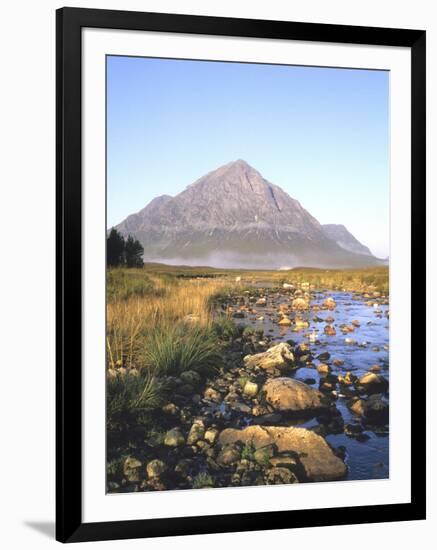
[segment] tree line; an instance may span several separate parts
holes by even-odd
[[[126,240],[115,228],[112,228],[107,239],[107,265],[111,267],[121,266],[132,267],[142,267],[144,263],[143,258],[144,249],[140,242],[129,235]]]

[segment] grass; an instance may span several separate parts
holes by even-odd
[[[191,326],[184,323],[179,323],[172,326],[159,326],[151,331],[145,338],[140,360],[142,366],[159,374],[178,375],[185,371],[193,370],[201,374],[212,374],[221,362],[217,339],[210,327],[200,326]]]

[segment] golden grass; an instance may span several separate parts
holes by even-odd
[[[150,295],[111,300],[107,305],[107,334],[108,366],[112,368],[123,366],[130,368],[134,368],[139,351],[141,337],[145,336],[152,331],[169,329],[179,322],[193,323],[198,326],[210,326],[213,320],[211,298],[230,286],[230,281],[212,279],[184,280],[172,278],[168,279],[144,273],[154,285],[154,290]]]

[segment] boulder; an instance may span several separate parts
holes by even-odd
[[[305,479],[309,481],[329,481],[342,479],[346,474],[347,468],[343,461],[336,456],[324,438],[309,430],[303,428],[289,427],[265,427],[254,425],[241,430],[229,428],[222,431],[219,437],[219,442],[224,446],[233,444],[239,441],[245,444],[250,444],[256,449],[275,444],[279,453],[291,452],[295,454],[302,468]]]
[[[294,356],[290,345],[286,343],[281,343],[272,347],[265,352],[260,353],[244,357],[245,367],[252,368],[256,367],[264,369],[288,369],[294,367]]]
[[[300,412],[305,413],[317,411],[330,406],[329,401],[325,398],[321,392],[298,380],[282,377],[269,379],[264,385],[262,389],[264,393],[266,401],[277,410],[298,413]]]

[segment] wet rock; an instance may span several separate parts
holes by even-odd
[[[216,442],[219,432],[220,431],[216,428],[212,427],[208,429],[207,429],[204,435],[204,437],[205,441],[206,441],[212,445]]]
[[[365,402],[363,399],[355,398],[348,403],[348,405],[349,409],[355,414],[359,416],[364,416],[364,406]]]
[[[372,365],[369,369],[369,372],[375,373],[379,373],[382,369],[380,365],[374,364],[376,365]]]
[[[287,317],[283,317],[278,321],[278,325],[283,326],[290,326],[292,325],[292,321]]]
[[[305,311],[309,309],[309,302],[306,300],[302,298],[295,298],[292,302],[291,306],[293,310],[298,311]]]
[[[250,368],[256,367],[268,370],[271,369],[288,369],[294,367],[294,356],[290,346],[286,343],[280,343],[261,353],[244,357],[244,361],[245,367]]]
[[[166,465],[162,460],[154,459],[147,464],[146,469],[147,474],[149,478],[159,477],[163,474],[164,474],[167,469]]]
[[[142,463],[137,458],[133,457],[127,457],[123,464],[123,474],[127,481],[132,482],[140,482]]]
[[[344,364],[344,360],[339,359],[335,358],[337,359],[334,359],[332,363],[334,364],[332,365],[339,367],[339,366],[343,366]]]
[[[317,372],[322,375],[326,375],[331,373],[331,367],[325,363],[320,363],[317,367]]]
[[[301,412],[305,413],[328,407],[329,403],[320,391],[313,388],[298,380],[283,377],[270,379],[266,382],[261,390],[264,392],[266,402],[270,404],[275,410],[286,411],[297,413]]]
[[[248,380],[244,386],[243,391],[244,394],[250,397],[253,397],[257,395],[259,389],[258,384],[255,383]]]
[[[319,361],[324,362],[328,361],[330,358],[330,353],[328,352],[321,352],[317,357],[317,358]]]
[[[361,434],[363,430],[361,426],[358,424],[346,424],[344,427],[344,432],[347,436],[351,437],[355,437],[356,435]]]
[[[266,298],[259,298],[255,303],[256,306],[260,306],[263,307],[267,305],[267,301]]]
[[[309,481],[328,481],[341,479],[345,476],[347,469],[343,461],[336,456],[324,438],[309,430],[303,428],[287,427],[265,427],[254,425],[241,430],[229,428],[222,431],[219,437],[219,442],[223,445],[229,445],[239,441],[245,444],[250,444],[256,449],[275,443],[279,453],[290,452],[295,454],[302,469],[302,475]]]
[[[389,407],[388,403],[383,400],[380,395],[374,395],[370,396],[368,400],[364,404],[364,414],[368,422],[372,424],[386,424],[389,420]]]
[[[371,372],[368,372],[363,376],[359,379],[358,384],[362,390],[368,394],[385,393],[388,389],[388,381],[381,375],[376,374]]]
[[[214,402],[218,403],[222,401],[222,397],[219,391],[218,391],[211,387],[208,387],[204,392],[204,398]]]
[[[326,308],[330,310],[334,310],[336,307],[336,303],[334,299],[330,297],[328,297],[328,298],[324,300],[323,305]]]
[[[324,327],[324,331],[325,335],[330,336],[335,336],[336,334],[336,328],[329,324]]]
[[[192,445],[204,437],[205,432],[205,428],[204,424],[202,420],[196,420],[192,425],[188,434],[187,439],[187,443],[188,445]]]
[[[176,447],[181,446],[185,444],[185,439],[183,435],[179,429],[175,428],[170,430],[166,433],[164,440],[164,445],[172,447]]]
[[[345,375],[338,375],[338,382],[343,386],[350,386],[354,384],[357,379],[357,377],[353,375],[350,371],[347,371]]]

